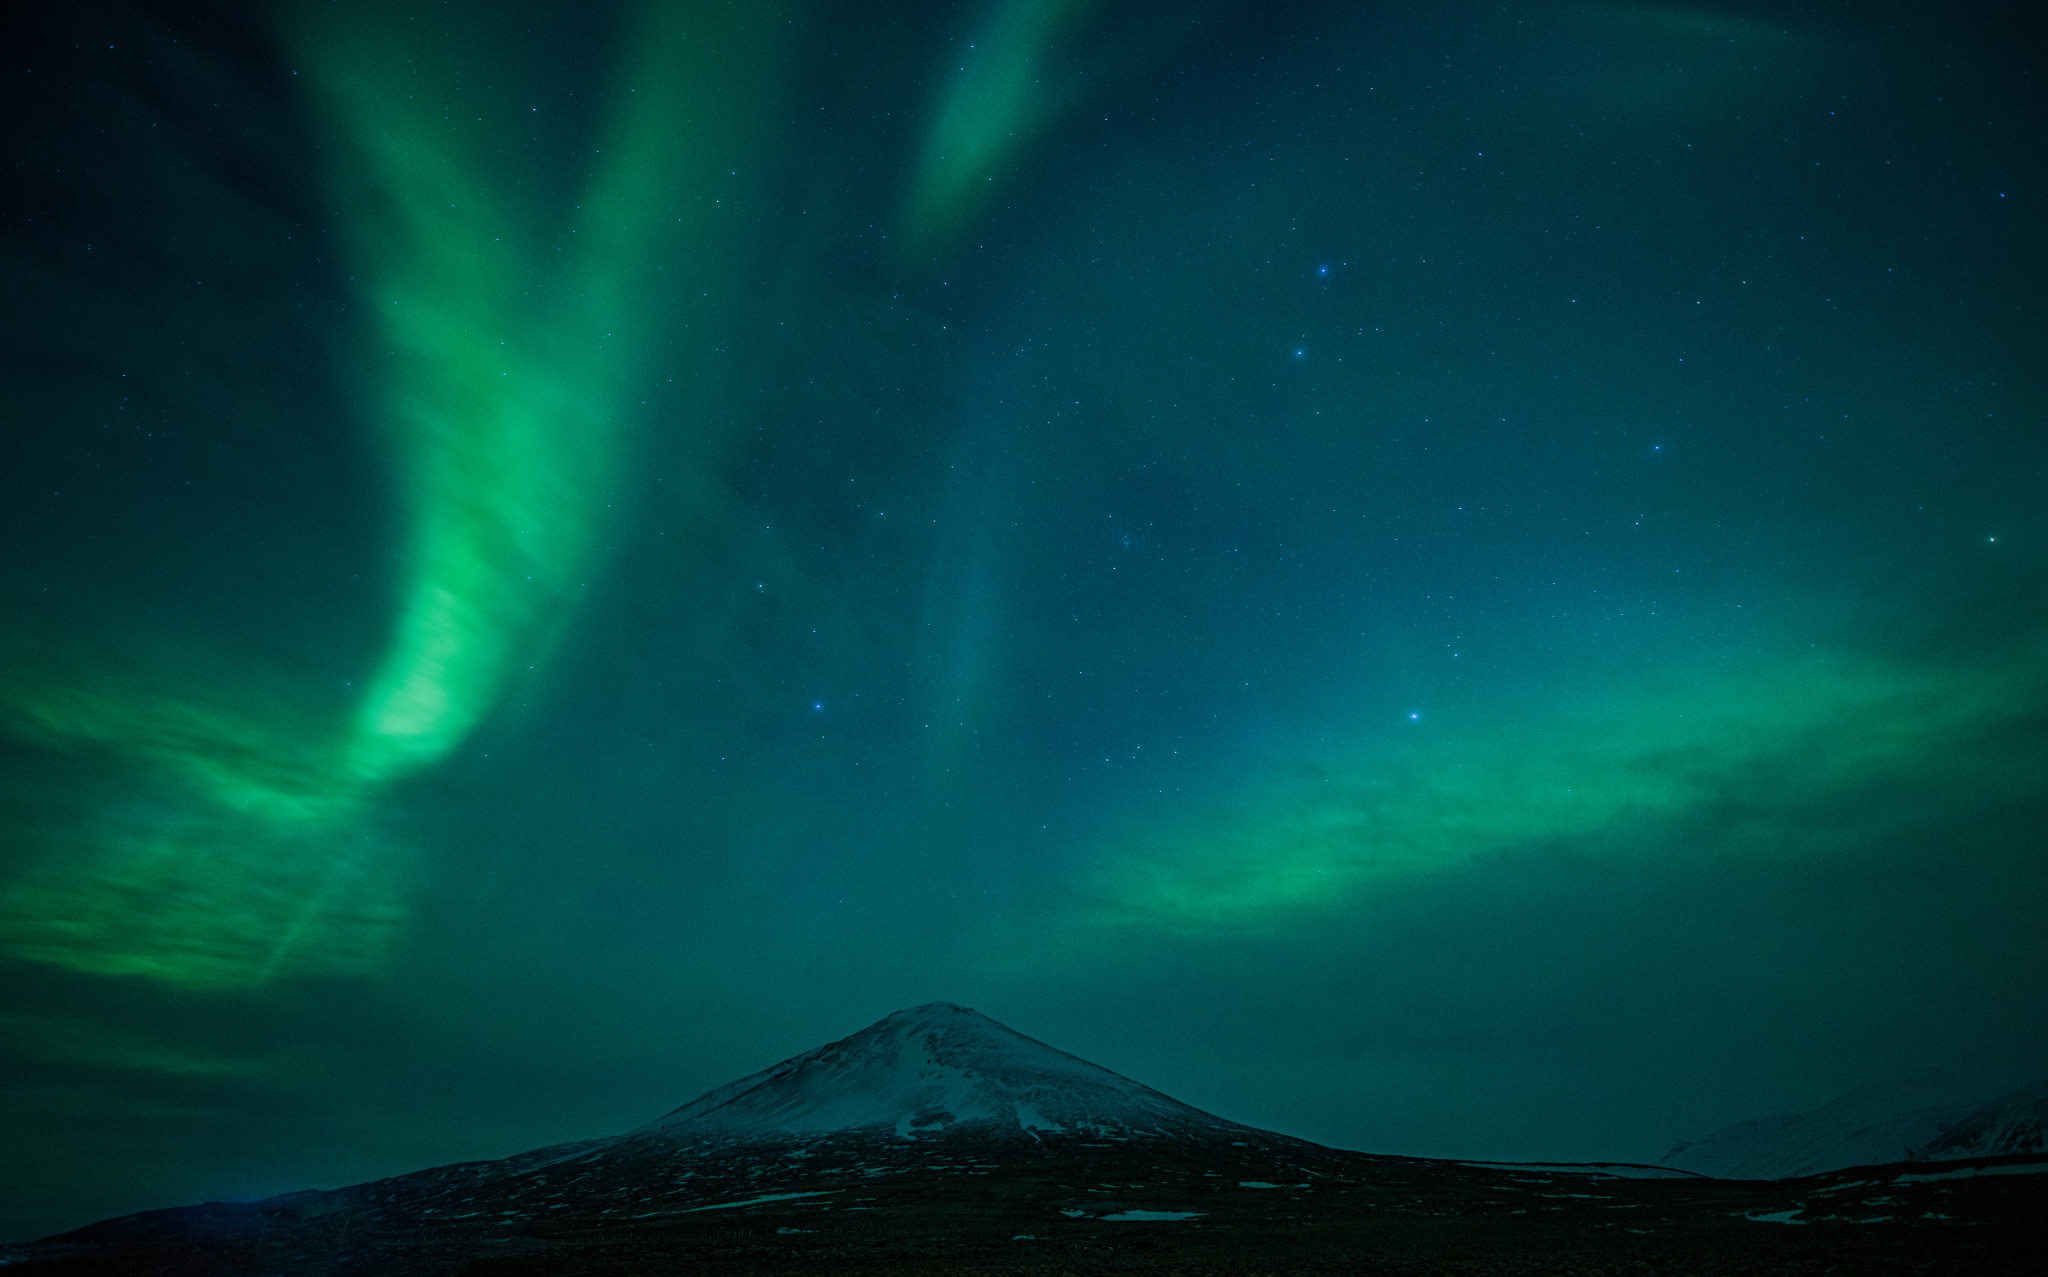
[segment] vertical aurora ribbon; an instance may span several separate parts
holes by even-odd
[[[905,207],[906,253],[913,261],[943,252],[984,209],[1005,173],[1079,97],[1078,85],[1060,82],[1050,66],[1056,49],[1088,24],[1101,0],[1000,0],[978,31],[957,50],[954,70],[927,134]]]
[[[508,69],[478,61],[500,16],[480,4],[434,10],[390,4],[308,5],[294,13],[289,42],[340,158],[329,177],[361,304],[369,310],[361,409],[375,418],[404,512],[392,638],[353,714],[340,724],[293,711],[292,699],[196,687],[40,684],[4,692],[15,733],[47,747],[98,754],[124,775],[126,800],[102,803],[0,899],[0,943],[17,956],[101,974],[143,975],[191,987],[249,986],[286,974],[353,974],[375,969],[404,921],[410,857],[378,833],[377,802],[390,786],[445,759],[491,711],[515,676],[540,664],[598,561],[630,407],[677,321],[676,296],[709,306],[718,267],[711,201],[697,199],[757,124],[763,65],[746,19],[721,8],[652,4],[633,9],[619,45],[624,55],[587,155],[587,179],[547,201],[524,186],[501,158],[535,109]]]

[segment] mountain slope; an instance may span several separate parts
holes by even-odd
[[[1193,1108],[1140,1084],[1016,1032],[972,1010],[940,1001],[894,1013],[864,1030],[714,1090],[629,1134],[678,1138],[743,1137],[849,1131],[888,1131],[903,1139],[933,1134],[958,1126],[985,1127],[996,1133],[1041,1139],[1045,1134],[1085,1134],[1100,1137],[1223,1135],[1250,1129]]]
[[[2048,1079],[2018,1088],[1996,1098],[1948,1128],[1914,1154],[1915,1160],[1936,1161],[2048,1151]]]
[[[1680,1142],[1661,1159],[1661,1164],[1699,1174],[1723,1178],[1739,1178],[1728,1173],[1768,1146],[1771,1140],[1803,1116],[1798,1113],[1781,1113],[1731,1124],[1694,1141]]]
[[[1780,1179],[1816,1174],[1852,1166],[1885,1164],[1910,1160],[1943,1141],[1946,1133],[1982,1108],[1993,1093],[1989,1085],[1935,1070],[1853,1091],[1807,1113],[1774,1115],[1728,1126],[1696,1141],[1679,1144],[1661,1159],[1662,1165],[1728,1179]]]

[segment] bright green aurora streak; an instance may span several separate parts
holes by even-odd
[[[746,123],[735,118],[759,88],[751,37],[739,23],[671,5],[643,9],[595,142],[590,177],[559,214],[519,190],[496,158],[527,106],[465,61],[484,22],[432,31],[403,5],[309,6],[291,32],[315,105],[349,156],[330,175],[377,356],[363,376],[407,513],[392,641],[348,722],[307,723],[280,699],[250,711],[207,689],[44,685],[8,692],[15,728],[29,740],[125,762],[146,798],[54,848],[0,900],[0,938],[15,955],[93,973],[142,975],[189,987],[249,986],[289,974],[349,974],[375,969],[403,918],[410,857],[377,832],[377,800],[393,784],[446,758],[491,710],[517,672],[537,666],[595,565],[627,416],[675,315],[663,313],[669,296],[710,296],[705,205],[695,200]]]

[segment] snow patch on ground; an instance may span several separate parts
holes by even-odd
[[[1671,1167],[1612,1163],[1570,1164],[1486,1162],[1460,1162],[1457,1164],[1489,1169],[1535,1172],[1547,1174],[1569,1174],[1637,1179],[1690,1179],[1703,1177],[1696,1173]]]
[[[2033,1174],[2048,1173],[2048,1162],[2039,1162],[1982,1167],[1964,1167],[1946,1171],[1904,1173],[1896,1177],[1895,1182],[1906,1183],[2010,1174]]]
[[[813,1191],[770,1194],[744,1200],[689,1208],[675,1213],[692,1213],[712,1210],[729,1209],[760,1204],[768,1202],[828,1195],[839,1190],[817,1190]]]

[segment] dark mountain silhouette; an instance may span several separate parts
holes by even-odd
[[[370,1274],[406,1277],[704,1274],[1317,1273],[1476,1274],[1667,1271],[1694,1274],[1804,1272],[2037,1273],[2048,1182],[2042,1157],[1983,1158],[1934,1170],[1910,1163],[1780,1183],[1714,1181],[1663,1167],[1478,1164],[1335,1150],[1211,1115],[949,1003],[901,1011],[858,1033],[712,1091],[637,1130],[492,1161],[456,1164],[341,1189],[147,1212],[0,1251],[11,1274]]]
[[[971,1009],[942,1001],[897,1012],[861,1032],[712,1091],[633,1133],[678,1138],[790,1135],[843,1131],[887,1131],[913,1139],[957,1127],[1035,1139],[1048,1134],[1084,1134],[1104,1138],[1242,1136],[1253,1129],[1226,1121],[1011,1030]]]

